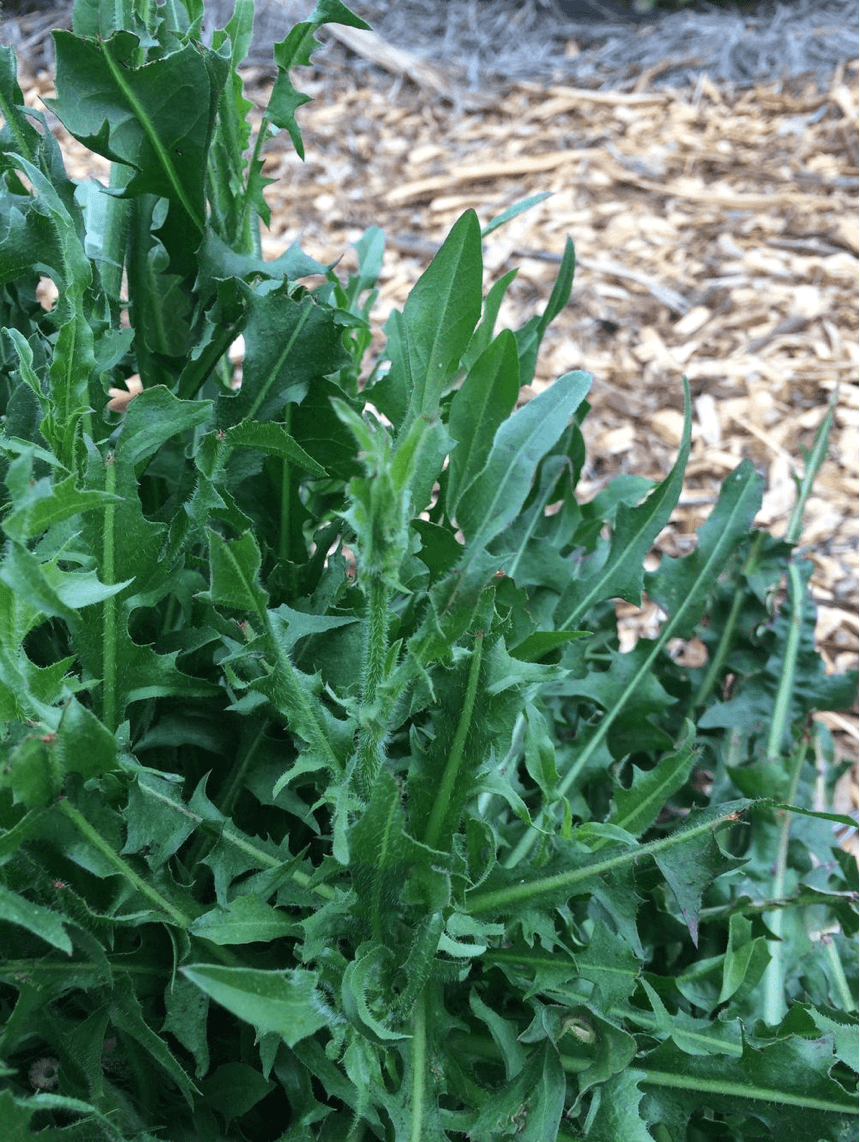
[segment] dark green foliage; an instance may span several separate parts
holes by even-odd
[[[482,235],[475,212],[465,212],[387,330],[387,348],[368,373],[369,315],[383,255],[383,233],[372,228],[357,245],[359,270],[345,279],[294,248],[273,264],[261,260],[257,219],[267,217],[260,148],[280,129],[302,150],[289,68],[307,63],[322,22],[362,23],[328,0],[274,48],[279,75],[261,130],[253,137],[237,67],[250,41],[253,3],[241,0],[228,27],[200,46],[201,0],[77,0],[73,32],[57,34],[57,113],[77,137],[114,162],[110,191],[72,185],[39,114],[25,111],[10,50],[0,51],[0,380],[3,549],[0,572],[0,1108],[4,1139],[169,1140],[472,1142],[849,1138],[856,1113],[856,864],[838,847],[816,783],[835,777],[827,734],[811,713],[851,702],[855,680],[826,676],[814,648],[808,562],[794,544],[754,530],[762,482],[748,462],[730,476],[693,552],[644,575],[643,563],[679,498],[690,441],[690,408],[677,464],[659,485],[623,476],[587,505],[577,500],[589,375],[570,372],[518,409],[547,327],[568,302],[575,264],[570,242],[547,308],[516,331],[494,329],[510,273],[483,295]],[[659,635],[621,654],[613,600],[641,601],[644,588],[666,613]],[[688,670],[669,655],[670,641],[696,635],[710,652],[707,667]],[[121,414],[107,410],[107,391],[139,375],[144,389]],[[240,332],[246,342],[239,391],[226,353]],[[58,304],[46,313],[35,298],[40,276],[57,284]],[[801,487],[800,510],[826,443],[825,424]]]

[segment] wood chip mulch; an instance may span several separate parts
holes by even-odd
[[[766,478],[766,492],[758,523],[780,535],[796,500],[794,480],[832,401],[835,413],[829,452],[808,505],[802,539],[815,566],[812,587],[818,606],[817,641],[830,671],[854,668],[858,660],[858,133],[857,61],[839,68],[824,91],[811,81],[765,85],[727,94],[704,75],[695,87],[631,92],[590,91],[520,82],[470,101],[442,99],[435,79],[411,73],[408,55],[356,78],[346,67],[298,76],[297,86],[315,98],[298,112],[308,161],[300,163],[285,139],[270,144],[264,173],[279,180],[267,192],[273,215],[263,252],[274,258],[299,235],[303,250],[321,260],[356,264],[350,244],[371,224],[385,229],[387,250],[374,319],[380,329],[392,307],[400,305],[458,215],[473,206],[483,225],[517,201],[546,190],[553,195],[485,240],[486,282],[520,266],[499,321],[515,327],[545,306],[567,235],[574,241],[578,260],[573,299],[547,332],[533,391],[569,370],[583,368],[595,376],[585,429],[590,459],[580,490],[589,499],[619,471],[661,478],[673,464],[682,428],[682,376],[689,378],[694,404],[693,445],[683,498],[658,547],[672,554],[688,552],[725,476],[746,456]],[[107,168],[54,124],[75,177],[105,177]],[[843,757],[856,753],[859,723],[855,712],[819,716],[837,735]],[[252,69],[247,76],[251,98],[265,107],[270,79]],[[53,92],[49,75],[26,81],[28,103]]]

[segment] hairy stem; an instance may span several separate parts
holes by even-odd
[[[359,787],[365,796],[370,796],[376,776],[384,760],[385,741],[387,732],[379,710],[380,687],[385,677],[385,665],[388,649],[388,631],[390,620],[390,591],[382,575],[370,572],[366,586],[368,611],[365,632],[365,643],[362,676],[362,705],[365,711],[365,718],[359,732],[357,752],[357,767]]]
[[[563,872],[533,880],[524,880],[499,888],[467,893],[465,910],[470,916],[486,912],[504,912],[526,900],[536,900],[540,895],[564,891],[574,896],[578,884],[638,860],[643,856],[656,854],[679,844],[688,842],[707,832],[713,832],[722,824],[738,820],[743,812],[730,803],[723,813],[654,841],[627,848],[620,853]]]

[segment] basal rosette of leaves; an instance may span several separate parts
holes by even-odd
[[[826,423],[806,464],[790,534],[776,538],[753,528],[762,480],[746,461],[729,477],[692,553],[645,574],[644,561],[678,500],[690,442],[690,407],[677,463],[660,484],[622,476],[588,504],[577,500],[589,375],[573,371],[520,407],[546,328],[568,302],[575,263],[569,242],[547,307],[518,330],[495,330],[510,272],[483,294],[480,223],[467,210],[386,330],[386,352],[371,362],[369,320],[385,237],[373,228],[356,244],[357,272],[317,264],[295,246],[274,263],[261,259],[262,146],[281,129],[302,149],[290,68],[308,62],[321,23],[363,24],[336,0],[325,0],[274,49],[278,76],[260,132],[253,134],[237,68],[250,41],[253,4],[239,0],[230,24],[201,45],[202,0],[77,0],[72,32],[56,32],[57,114],[76,137],[114,162],[110,189],[70,181],[41,113],[25,108],[10,49],[0,49],[0,375],[3,550],[0,565],[0,1115],[5,1139],[388,1141],[842,1139],[856,1131],[856,862],[838,846],[826,796],[839,774],[826,730],[810,714],[851,704],[856,680],[827,675],[814,647],[808,560],[796,546],[803,506],[827,442]],[[644,588],[666,614],[659,635],[620,653],[614,600],[640,601]],[[667,647],[696,634],[709,651],[704,667],[683,667]],[[238,389],[227,351],[241,332],[246,347]],[[41,277],[56,283],[58,302],[47,312],[36,296]],[[526,200],[486,227],[484,234],[531,204]]]

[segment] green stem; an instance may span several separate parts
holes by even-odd
[[[291,465],[285,457],[282,461],[280,500],[279,558],[287,562],[290,556],[290,511]],[[288,434],[291,428],[291,408],[289,404],[285,410],[285,429]]]
[[[104,216],[100,276],[115,321],[119,321],[122,277],[125,260],[129,219],[129,201],[113,195],[103,195]],[[120,163],[112,163],[109,184],[110,189],[121,189],[127,186],[135,173],[133,167]]]
[[[835,388],[831,396],[825,417],[817,432],[813,447],[807,459],[803,478],[799,485],[797,499],[786,530],[785,541],[793,545],[797,543],[800,536],[805,508],[816,476],[827,454],[827,448],[830,431],[832,426],[835,407],[838,402],[838,388]]]
[[[460,769],[466,739],[470,725],[477,692],[482,658],[483,640],[483,632],[477,631],[475,635],[475,644],[472,654],[465,696],[453,743],[446,764],[431,810],[425,831],[424,844],[435,849],[451,803],[451,799]]]
[[[177,926],[186,929],[190,927],[193,918],[187,916],[138,875],[114,850],[86,818],[67,798],[63,797],[57,803],[57,808],[75,827],[81,834],[116,870],[130,884],[160,910],[166,914]]]
[[[103,602],[102,703],[102,720],[111,733],[115,733],[118,725],[116,649],[117,645],[118,611],[117,595],[113,594]],[[102,580],[107,586],[115,583],[115,503],[109,502],[105,508],[102,561]],[[105,458],[105,490],[113,495],[116,491],[116,474],[114,453],[109,453]]]
[[[0,112],[5,123],[15,138],[16,146],[13,148],[29,162],[35,166],[37,158],[29,144],[26,135],[21,129],[19,120],[20,116],[11,100],[7,100],[4,96],[4,91],[0,87]],[[2,16],[2,10],[0,10],[0,16]]]
[[[781,673],[768,735],[766,750],[766,761],[775,762],[779,759],[781,747],[790,727],[790,715],[797,661],[800,649],[803,616],[804,588],[796,560],[790,559],[788,566],[789,604],[790,610],[787,635]]]
[[[843,1010],[847,1013],[853,1012],[857,1010],[845,973],[843,966],[831,935],[827,934],[823,937],[822,941],[826,956],[833,976],[833,980],[842,1003]]]
[[[730,650],[745,596],[744,591],[736,588],[728,617],[722,629],[719,644],[697,693],[688,706],[686,716],[695,718],[695,712],[703,707],[723,669],[724,664]],[[739,576],[741,582],[750,574],[756,563],[765,533],[757,531]]]
[[[768,923],[774,938],[763,982],[763,1018],[768,1025],[776,1026],[786,1013],[785,988],[785,971],[782,940],[785,915],[784,908],[778,908],[767,914]],[[771,900],[783,900],[786,889],[786,876],[791,823],[791,813],[785,809],[777,812],[778,830],[777,848],[770,893]],[[794,802],[809,743],[805,738],[796,748],[791,759],[790,781],[786,796],[787,803]]]
[[[244,188],[242,206],[236,235],[246,240],[250,238],[253,242],[255,255],[260,256],[259,220],[251,218],[251,200],[250,179],[260,160],[260,152],[267,139],[269,126],[271,119],[267,108],[262,117],[260,127],[255,139],[252,155],[247,168],[248,174]]]
[[[457,1054],[468,1054],[489,1061],[502,1063],[501,1053],[493,1040],[485,1036],[457,1032],[454,1037],[452,1045]],[[560,1055],[560,1059],[563,1070],[567,1073],[576,1074],[587,1070],[594,1065],[594,1056],[580,1057],[568,1055]]]
[[[856,1097],[852,1102],[846,1093],[844,1100],[818,1098],[788,1088],[788,1081],[785,1087],[765,1087],[757,1085],[751,1078],[748,1083],[706,1078],[701,1076],[676,1072],[660,1072],[645,1065],[635,1069],[642,1072],[644,1084],[675,1089],[692,1091],[702,1094],[781,1104],[843,1115],[857,1113]]]
[[[525,900],[533,900],[542,894],[563,891],[573,896],[580,882],[596,878],[648,855],[653,855],[714,830],[720,825],[738,820],[743,812],[735,806],[728,805],[723,813],[648,843],[626,848],[619,854],[573,869],[534,880],[525,880],[496,889],[467,893],[465,911],[471,915],[489,911],[503,912]]]
[[[426,1056],[427,1025],[426,1020],[426,995],[423,990],[415,1005],[413,1014],[412,1061],[412,1106],[410,1142],[423,1142],[423,1123],[426,1094],[427,1061]]]

